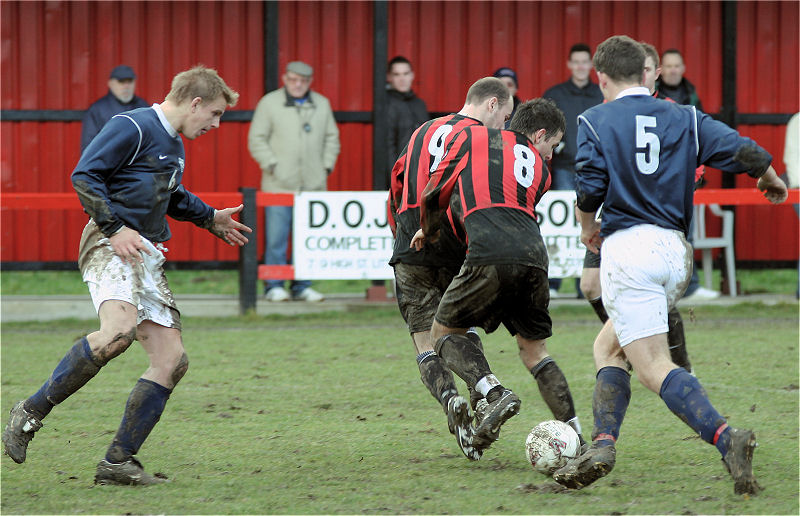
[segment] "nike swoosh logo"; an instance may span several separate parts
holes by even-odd
[[[162,160],[167,158],[169,156],[165,155],[159,155],[159,159]]]

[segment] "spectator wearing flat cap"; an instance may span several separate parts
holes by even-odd
[[[310,89],[313,78],[313,68],[300,60],[289,63],[282,78],[283,87],[267,94],[259,101],[254,112],[248,136],[248,149],[262,171],[261,189],[265,192],[327,191],[327,177],[334,168],[340,150],[339,133],[330,104],[326,97]],[[292,225],[292,207],[266,206],[265,211],[265,263],[269,265],[282,265],[287,263],[288,241]],[[310,281],[292,281],[290,292],[285,291],[282,280],[267,280],[265,284],[265,297],[268,302],[286,301],[290,298],[305,301],[323,301],[323,295],[311,288]]]
[[[135,95],[136,75],[132,67],[125,65],[119,65],[112,69],[108,82],[109,92],[91,105],[85,113],[82,122],[82,128],[80,146],[82,152],[107,122],[116,114],[142,107],[150,107],[144,99]]]
[[[494,72],[492,76],[501,80],[507,87],[511,93],[513,101],[513,107],[511,115],[505,124],[505,128],[508,128],[518,106],[521,102],[517,95],[518,87],[518,80],[516,72],[512,69],[508,67],[501,67]]]

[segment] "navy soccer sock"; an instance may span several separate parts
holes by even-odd
[[[689,426],[699,434],[704,441],[715,445],[724,457],[727,452],[729,437],[728,427],[725,418],[719,414],[711,404],[705,391],[697,379],[682,368],[676,368],[669,372],[660,389],[660,395],[668,408]]]
[[[630,379],[628,372],[621,368],[612,366],[601,368],[597,375],[593,398],[593,406],[594,426],[592,439],[602,446],[614,444],[618,438],[621,426],[630,401],[631,394]]]
[[[442,406],[446,413],[447,403],[452,396],[457,395],[457,390],[452,373],[446,366],[443,360],[433,351],[427,351],[417,355],[417,361],[420,372],[422,382],[433,396]]]
[[[106,461],[113,463],[122,463],[135,455],[154,427],[159,420],[172,391],[152,381],[140,378],[137,382],[130,394],[120,426],[115,437],[106,454]]]
[[[62,402],[88,382],[100,369],[104,365],[92,355],[88,340],[84,337],[75,343],[72,348],[68,351],[53,371],[49,378],[36,393],[25,401],[25,409],[32,413],[40,420],[47,416],[55,405]]]

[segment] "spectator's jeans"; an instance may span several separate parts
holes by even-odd
[[[267,206],[265,210],[265,265],[282,265],[287,264],[287,254],[289,238],[292,226],[292,206]],[[291,281],[291,294],[297,295],[310,286],[311,281]],[[284,282],[280,280],[266,280],[265,285],[265,291],[275,287],[283,286]]]

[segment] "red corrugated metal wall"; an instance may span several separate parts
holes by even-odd
[[[162,99],[174,74],[199,62],[215,68],[242,95],[235,109],[252,110],[264,91],[264,3],[228,2],[3,2],[0,106],[6,110],[30,109],[81,110],[106,92],[107,72],[118,63],[130,64],[138,72],[137,94],[154,103]],[[539,96],[547,87],[567,79],[566,54],[572,43],[582,41],[593,47],[614,32],[653,42],[659,49],[680,48],[687,58],[687,76],[696,84],[707,112],[718,112],[722,98],[722,4],[716,2],[390,2],[388,55],[404,54],[416,65],[415,89],[433,111],[459,110],[468,84],[502,66],[514,66],[519,76],[521,98]],[[316,68],[313,88],[329,98],[335,111],[372,111],[373,3],[372,2],[279,2],[279,64],[281,71],[290,60],[303,59]],[[793,112],[798,110],[798,2],[738,2],[739,112]],[[80,122],[4,122],[0,122],[0,172],[3,192],[70,192],[69,174],[78,158]],[[240,186],[258,187],[261,174],[246,149],[247,123],[226,122],[221,129],[187,144],[186,186],[195,191],[236,191]],[[75,261],[84,214],[46,211],[21,214],[2,213],[2,261]],[[342,151],[328,187],[335,190],[371,188],[372,125],[362,123],[340,123]],[[739,260],[797,258],[797,224],[790,208],[781,209],[787,221],[768,225],[784,235],[792,233],[795,243],[775,239],[764,245],[741,214],[737,219]],[[221,244],[209,245],[207,234],[186,224],[174,223],[170,260],[235,260],[237,251]],[[742,127],[776,156],[776,169],[782,172],[783,127]],[[765,208],[743,208],[768,217],[779,212]],[[709,177],[711,186],[719,185],[719,177]]]

